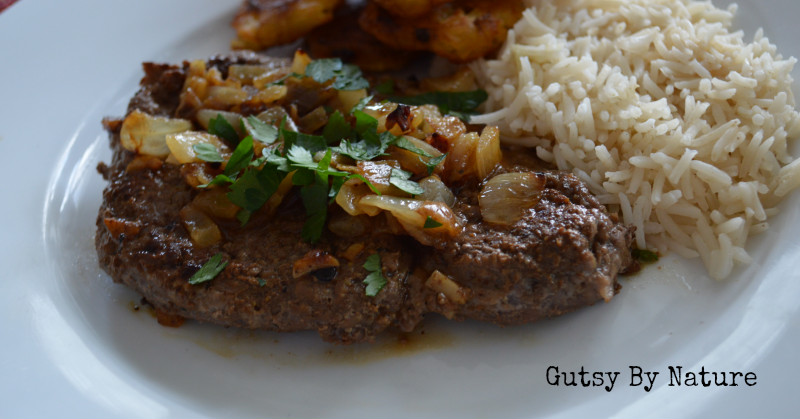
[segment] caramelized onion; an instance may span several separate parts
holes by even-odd
[[[425,163],[431,159],[412,152],[395,146],[390,146],[387,150],[388,155],[387,159],[396,160],[404,170],[412,171],[415,174],[427,174],[427,167]],[[410,142],[417,147],[435,157],[439,157],[442,153],[425,142],[410,136],[403,136]],[[441,163],[436,169],[437,173],[442,165]]]
[[[181,175],[183,176],[186,183],[193,188],[198,188],[199,186],[208,184],[214,179],[215,175],[214,173],[210,171],[208,165],[201,163],[191,163],[187,164],[181,165],[180,170]]]
[[[290,118],[288,114],[283,107],[278,106],[274,106],[259,114],[256,117],[262,121],[272,125],[279,126],[286,117],[286,122],[285,129],[293,131],[298,131],[298,129],[291,117]]]
[[[452,145],[445,162],[444,177],[445,181],[449,184],[456,182],[476,172],[475,157],[476,150],[479,140],[479,136],[475,133],[467,133],[460,136]]]
[[[262,76],[271,70],[266,66],[243,64],[245,65],[233,64],[228,67],[228,79],[237,80],[245,84],[252,84],[253,80]]]
[[[443,233],[450,236],[457,236],[463,228],[449,207],[444,203],[401,198],[385,195],[369,195],[362,198],[358,203],[363,207],[373,207],[390,212],[403,226],[408,233],[424,244],[434,244],[435,236]],[[428,216],[443,226],[435,228],[423,229]]]
[[[420,186],[424,191],[418,198],[425,201],[440,202],[445,203],[448,207],[452,207],[455,203],[455,197],[451,190],[436,176],[430,176],[419,181]]]
[[[297,73],[298,74],[305,75],[305,70],[307,66],[312,60],[306,52],[301,49],[297,49],[295,52],[291,68],[291,72]]]
[[[391,160],[385,160],[381,161],[357,161],[357,172],[365,178],[382,194],[388,193],[394,195],[407,195],[395,187],[390,184],[392,169],[400,169],[401,165],[397,161]]]
[[[476,166],[477,174],[480,180],[484,179],[493,172],[495,168],[499,165],[502,159],[502,153],[500,147],[500,140],[499,129],[494,126],[486,126],[480,136],[476,150]]]
[[[371,207],[363,207],[359,205],[361,198],[374,193],[367,185],[354,179],[345,183],[341,188],[336,198],[336,203],[341,207],[349,214],[354,216],[366,213],[365,209],[369,211],[369,215],[376,215],[381,211]]]
[[[190,130],[192,126],[191,122],[183,119],[156,117],[147,114],[137,110],[135,110],[125,118],[122,124],[120,136],[121,145],[126,149],[141,154],[164,158],[168,156],[170,151],[166,143],[166,135],[171,134],[178,133]]]
[[[211,216],[226,219],[234,219],[241,208],[231,202],[227,197],[227,191],[222,188],[214,188],[200,192],[193,200],[192,204],[204,213]]]
[[[341,109],[339,109],[343,114],[347,114],[363,99],[368,95],[366,89],[360,89],[358,90],[337,90],[338,98],[341,103]]]
[[[189,233],[193,243],[202,247],[207,247],[215,244],[221,240],[221,233],[214,221],[192,204],[189,204],[179,212],[183,224]]]
[[[433,272],[425,283],[425,286],[435,291],[435,292],[443,294],[447,299],[457,304],[464,304],[467,300],[471,291],[462,287],[446,275],[445,275],[437,270]]]
[[[305,132],[313,132],[324,126],[328,121],[328,117],[326,112],[324,108],[320,106],[311,112],[303,116],[299,121],[299,128]]]
[[[352,238],[371,233],[372,225],[370,218],[365,215],[352,216],[352,215],[345,213],[339,213],[330,217],[328,225],[329,230],[340,237],[347,238]]]
[[[207,96],[204,102],[204,106],[206,106],[217,109],[227,109],[242,103],[248,99],[248,95],[246,92],[239,88],[227,86],[212,86],[207,89]]]
[[[543,175],[535,173],[508,173],[495,176],[486,183],[481,191],[479,200],[482,217],[487,222],[510,225],[521,219],[529,209],[534,207],[538,202],[545,185],[545,179]]]
[[[217,137],[206,132],[194,131],[188,131],[182,133],[166,135],[166,142],[171,154],[180,164],[193,163],[200,163],[204,161],[199,159],[194,148],[195,145],[206,143],[212,145],[222,157],[230,154],[229,148]]]
[[[293,277],[297,278],[322,269],[338,268],[340,264],[336,258],[325,252],[317,250],[314,250],[309,252],[302,258],[294,262],[293,267]]]
[[[284,85],[272,85],[274,86],[269,86],[258,92],[252,99],[255,102],[259,102],[263,104],[268,105],[272,104],[277,101],[282,99],[286,96],[288,92],[288,88]]]
[[[348,248],[341,256],[347,260],[352,262],[357,258],[360,253],[364,250],[365,246],[363,243],[356,243],[348,247]]]
[[[196,117],[197,122],[206,130],[208,130],[211,119],[215,119],[219,115],[226,119],[234,128],[240,136],[242,136],[241,127],[241,123],[242,115],[234,112],[230,112],[210,109],[202,109],[197,112]]]

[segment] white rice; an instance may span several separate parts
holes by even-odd
[[[636,246],[662,252],[672,251],[688,258],[700,257],[713,278],[722,279],[730,274],[735,263],[749,263],[750,257],[744,249],[747,236],[763,232],[768,228],[767,217],[778,213],[774,206],[788,193],[800,185],[800,163],[787,153],[787,142],[800,136],[800,121],[791,89],[794,58],[784,59],[759,29],[752,43],[745,43],[742,31],[729,32],[736,6],[721,10],[706,2],[683,0],[525,0],[528,8],[511,32],[497,59],[472,63],[472,67],[489,97],[482,115],[474,117],[471,122],[498,125],[506,143],[534,147],[539,157],[579,176],[602,203],[620,209],[624,222],[637,226]]]

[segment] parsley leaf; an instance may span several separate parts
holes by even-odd
[[[219,185],[227,183],[233,183],[235,180],[235,176],[233,177],[232,178],[223,174],[220,174],[215,177],[212,181],[207,184],[203,185],[199,185],[198,188],[206,188],[215,185]]]
[[[325,83],[334,78],[333,88],[339,90],[356,90],[368,88],[369,84],[367,80],[363,78],[361,70],[357,66],[349,64],[344,66],[339,58],[322,59],[315,60],[308,64],[305,71],[306,76],[310,77],[319,83]]]
[[[195,152],[197,157],[202,160],[208,162],[222,162],[224,161],[223,157],[219,154],[217,150],[212,144],[206,143],[199,143],[201,144],[196,144],[192,147]]]
[[[390,179],[390,184],[398,188],[407,193],[414,195],[418,195],[423,193],[424,191],[417,182],[414,182],[408,179],[412,176],[412,173],[404,171],[400,169],[392,168]]]
[[[234,128],[222,114],[218,114],[216,118],[212,118],[209,122],[208,132],[221,138],[230,144],[235,146],[239,144],[240,140],[238,134]]]
[[[659,258],[658,254],[652,251],[635,248],[631,253],[634,258],[642,262],[647,263],[658,262]]]
[[[446,158],[448,153],[445,153],[440,156],[432,158],[426,161],[421,157],[419,158],[421,162],[425,164],[427,167],[428,174],[431,175],[437,166]]]
[[[428,216],[424,224],[423,229],[430,229],[437,228],[443,226],[443,224],[435,220],[430,216]]]
[[[292,145],[286,156],[290,164],[294,168],[307,168],[312,170],[316,170],[319,164],[313,160],[313,155],[307,149],[297,145]]]
[[[302,76],[304,75],[295,72],[291,72],[277,80],[267,84],[266,86],[284,85],[286,80],[291,77],[300,78],[304,77]]]
[[[353,143],[347,140],[342,140],[339,146],[331,148],[332,150],[356,160],[368,161],[384,154],[390,143],[385,137],[378,137],[378,144],[365,140]]]
[[[390,95],[394,93],[394,79],[390,79],[377,85],[374,88],[377,93],[384,95]]]
[[[434,156],[421,149],[416,146],[409,140],[403,136],[395,138],[397,139],[391,144],[399,148],[407,150],[419,155],[429,158],[433,158]]]
[[[306,211],[307,219],[301,231],[301,236],[305,241],[313,243],[318,241],[321,237],[327,215],[328,197],[328,181],[326,173],[315,172],[314,185],[303,187],[300,192]]]
[[[259,170],[252,168],[248,170],[235,182],[230,186],[231,192],[227,194],[228,199],[236,205],[252,213],[261,208],[277,190],[279,185],[286,175],[279,171],[275,166],[266,165],[263,169]]]
[[[373,96],[366,96],[366,97],[360,100],[350,111],[350,113],[352,113],[356,111],[362,111],[366,106],[373,98]]]
[[[353,113],[356,119],[356,130],[359,134],[363,134],[369,131],[374,131],[377,135],[378,120],[360,110],[355,110]]]
[[[223,255],[221,253],[213,256],[193,275],[189,278],[188,282],[194,285],[209,281],[213,279],[227,266],[229,262],[221,263]]]
[[[266,144],[273,144],[277,139],[279,134],[278,129],[269,124],[266,123],[254,116],[249,116],[247,119],[247,124],[242,123],[252,138]]]
[[[367,258],[363,266],[370,273],[363,282],[367,285],[365,293],[368,296],[373,297],[377,295],[383,288],[387,284],[388,280],[383,276],[382,271],[380,255],[376,253]]]
[[[241,170],[246,168],[249,164],[254,155],[252,137],[248,136],[238,144],[227,164],[223,173],[227,176],[230,177],[237,174]]]
[[[407,97],[399,97],[393,96],[388,99],[394,102],[417,106],[428,104],[433,104],[439,107],[440,111],[444,114],[449,114],[458,117],[466,122],[469,122],[469,118],[473,115],[477,114],[476,108],[488,99],[488,95],[486,91],[482,90],[476,90],[467,92],[440,92],[440,91],[425,93],[420,95]]]
[[[280,132],[284,142],[284,152],[287,152],[292,149],[292,146],[296,145],[305,149],[312,153],[316,153],[320,151],[324,151],[328,148],[326,140],[324,137],[320,136],[309,135],[289,130],[283,128],[284,124],[282,122]]]
[[[347,122],[339,111],[335,111],[329,118],[327,125],[324,127],[322,135],[326,140],[328,144],[331,144],[345,138],[349,138],[352,129],[349,123]]]

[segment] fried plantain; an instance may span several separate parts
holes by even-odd
[[[405,50],[399,50],[383,44],[372,35],[362,30],[358,24],[360,10],[354,9],[350,9],[338,13],[334,20],[314,30],[306,37],[307,49],[311,55],[316,58],[340,57],[343,61],[357,65],[363,70],[369,72],[380,72],[400,69],[407,64],[415,53]]]
[[[291,42],[307,34],[315,28],[332,20],[336,9],[343,4],[345,0],[246,0],[240,8],[232,23],[237,32],[238,38],[231,43],[232,49],[244,49],[259,50]]]
[[[368,3],[361,15],[359,21],[361,27],[384,43],[395,48],[410,50],[429,50],[454,62],[464,63],[483,56],[499,48],[506,39],[507,32],[521,16],[524,7],[521,0],[461,0],[435,7],[427,14],[421,17],[410,18],[394,17],[374,2]]]

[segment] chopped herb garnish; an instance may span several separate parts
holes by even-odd
[[[642,262],[647,263],[658,262],[659,258],[658,254],[652,251],[635,248],[631,253],[634,258]]]
[[[348,138],[352,130],[350,125],[339,111],[335,111],[329,118],[327,124],[324,128],[322,133],[328,144],[334,143],[344,138]]]
[[[447,152],[438,157],[436,157],[432,158],[427,161],[426,161],[421,157],[419,158],[421,162],[425,164],[427,167],[428,174],[431,175],[437,166],[443,161],[444,161],[447,156]]]
[[[199,143],[201,144],[196,144],[192,147],[195,152],[197,157],[202,160],[208,162],[222,162],[224,161],[223,157],[219,154],[217,150],[212,144],[206,143]]]
[[[349,113],[353,113],[356,111],[362,111],[371,100],[372,100],[373,96],[367,96],[359,101],[350,111]]]
[[[286,80],[291,77],[298,78],[302,78],[303,76],[304,75],[295,72],[291,72],[291,73],[284,76],[277,80],[267,84],[266,86],[283,85],[285,84],[285,80]]]
[[[379,254],[375,253],[367,258],[363,266],[370,273],[363,282],[367,285],[365,293],[368,296],[373,297],[377,295],[388,282],[382,273],[381,260]]]
[[[305,241],[313,243],[319,240],[325,225],[327,215],[328,197],[328,179],[326,173],[315,172],[316,176],[313,185],[303,187],[300,192],[306,211],[307,219],[301,231],[301,236]]]
[[[228,262],[221,263],[223,255],[222,253],[212,256],[188,281],[189,283],[194,285],[209,281],[215,278],[228,264]]]
[[[364,89],[369,87],[369,82],[363,78],[361,70],[357,66],[349,64],[343,64],[339,58],[318,59],[308,64],[305,71],[306,76],[310,77],[319,83],[325,83],[330,80],[334,80],[332,87],[338,90],[355,90]]]
[[[423,193],[424,191],[417,182],[409,180],[412,175],[412,173],[399,169],[392,168],[390,178],[390,184],[393,185],[403,191],[412,195],[418,195]]]
[[[212,118],[209,122],[208,132],[213,135],[218,136],[233,146],[237,146],[240,141],[238,134],[234,128],[222,114],[218,114],[216,118]]]
[[[431,92],[422,94],[417,96],[403,97],[392,96],[389,99],[394,102],[418,106],[428,104],[437,105],[443,114],[450,114],[468,122],[471,116],[478,114],[476,108],[488,99],[488,95],[486,91],[482,90],[475,90],[467,92]]]
[[[423,229],[430,229],[437,228],[443,226],[443,224],[435,220],[430,216],[428,216],[424,224]]]
[[[224,171],[224,174],[229,177],[236,175],[240,171],[248,167],[254,155],[252,137],[248,136],[240,142],[229,159]]]
[[[272,144],[277,140],[279,132],[278,129],[273,126],[262,121],[254,116],[250,116],[246,119],[248,124],[243,124],[252,138],[266,144]]]
[[[397,139],[391,144],[399,148],[407,150],[419,155],[429,158],[433,158],[434,156],[430,154],[416,146],[409,140],[403,136],[395,138]]]
[[[230,186],[231,192],[227,194],[228,199],[236,205],[252,213],[261,208],[277,190],[279,185],[285,176],[283,172],[278,171],[276,167],[267,164],[263,169],[259,170],[253,168],[249,169],[234,183]]]
[[[281,123],[280,134],[283,139],[284,143],[283,149],[285,154],[295,145],[301,147],[313,153],[327,150],[328,146],[325,138],[321,136],[310,135],[288,130],[284,128],[285,120]]]
[[[259,278],[258,277],[257,281],[260,287],[266,286],[267,285],[267,281],[263,279]]]
[[[219,185],[227,183],[233,183],[235,180],[235,175],[234,177],[230,177],[223,174],[220,174],[215,177],[212,181],[207,184],[203,185],[199,185],[198,188],[206,188],[215,185]]]
[[[392,95],[394,92],[394,79],[390,79],[386,81],[379,84],[374,87],[374,90],[378,93],[384,95]]]

